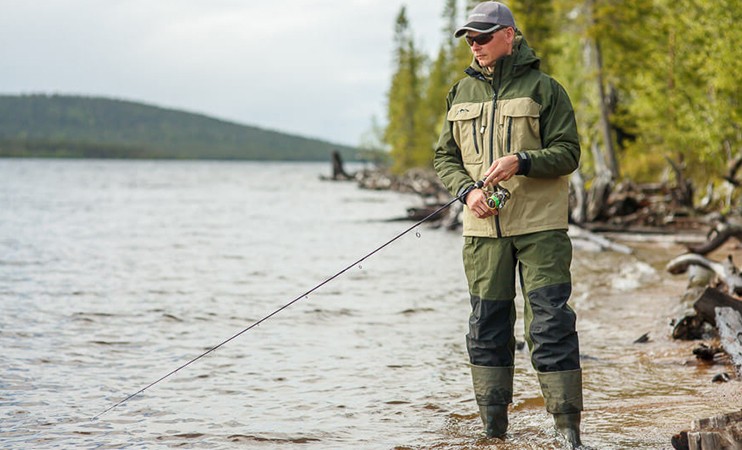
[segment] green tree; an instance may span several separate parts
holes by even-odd
[[[401,172],[410,167],[414,167],[419,164],[416,154],[416,150],[419,146],[417,119],[419,115],[415,112],[420,105],[422,85],[421,72],[424,59],[416,48],[410,29],[404,5],[397,16],[395,27],[395,69],[388,95],[387,112],[388,125],[385,131],[384,139],[390,150],[390,154],[393,160],[392,171]]]
[[[655,0],[647,4],[636,2],[627,8],[624,2],[614,0],[605,4],[602,19],[603,27],[597,31],[606,37],[606,58],[608,70],[618,88],[618,125],[630,130],[635,139],[626,145],[625,160],[646,162],[633,168],[632,173],[648,176],[664,163],[663,159],[669,159],[687,176],[694,176],[700,183],[719,176],[726,162],[740,152],[740,100],[737,77],[741,67],[742,51],[737,43],[742,35],[737,23],[741,20],[739,3],[731,1],[699,2],[688,0]]]
[[[443,19],[445,24],[442,30],[443,36],[442,44],[436,58],[433,62],[426,80],[424,94],[417,112],[418,116],[418,140],[420,147],[416,153],[416,165],[424,167],[431,166],[433,149],[436,142],[445,117],[445,101],[447,93],[455,80],[457,71],[455,66],[458,41],[453,36],[458,22],[456,0],[445,0]]]
[[[459,38],[454,45],[455,48],[454,53],[454,68],[456,75],[456,79],[463,77],[463,72],[473,61],[473,56],[470,48],[464,38]],[[471,11],[479,2],[479,0],[468,0],[465,2],[466,6],[464,13],[464,17],[467,17]],[[454,32],[463,21],[459,18],[457,18],[456,24],[453,28]]]
[[[538,50],[537,53],[542,60],[541,65],[542,70],[549,71],[549,60],[555,54],[554,47],[554,35],[559,24],[555,17],[554,0],[514,0],[510,2],[510,7],[516,20],[516,24],[526,37],[529,43],[533,43]]]

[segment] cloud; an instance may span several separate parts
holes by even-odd
[[[370,126],[372,115],[382,116],[391,72],[394,21],[402,3],[364,0],[285,0],[281,2],[247,2],[239,0],[160,0],[156,2],[136,0],[105,2],[89,0],[51,0],[44,2],[5,1],[0,22],[0,91],[4,93],[72,93],[123,98],[213,115],[219,118],[353,145]],[[440,39],[442,1],[432,9],[429,1],[417,0],[407,2],[412,28],[430,53],[434,52]]]

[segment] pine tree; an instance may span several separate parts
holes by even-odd
[[[388,95],[388,105],[387,112],[388,124],[385,132],[384,139],[391,149],[390,154],[393,160],[392,170],[397,173],[416,165],[415,151],[419,147],[416,122],[417,116],[416,111],[420,104],[421,93],[421,84],[420,73],[423,59],[415,46],[410,30],[404,5],[398,14],[395,26],[395,69],[390,89]]]
[[[554,2],[551,0],[512,0],[510,7],[516,20],[516,25],[526,38],[529,43],[541,59],[541,69],[547,72],[549,71],[549,60],[555,53],[553,47],[554,38],[559,22],[555,19],[554,8]]]
[[[446,0],[442,16],[445,24],[442,30],[443,36],[442,44],[428,74],[425,89],[420,108],[418,109],[419,141],[420,146],[415,158],[416,166],[423,167],[431,166],[432,162],[433,149],[436,142],[445,117],[445,102],[446,96],[455,79],[456,69],[454,65],[457,40],[454,39],[453,34],[457,25],[457,15],[456,0]]]

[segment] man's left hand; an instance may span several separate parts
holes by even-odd
[[[519,158],[515,155],[509,155],[502,157],[495,160],[485,173],[485,186],[493,186],[503,181],[506,181],[513,177],[519,170]]]

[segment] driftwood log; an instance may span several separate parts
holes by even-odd
[[[690,252],[698,254],[705,255],[717,249],[732,237],[742,242],[742,226],[737,224],[732,224],[724,222],[720,222],[713,227],[707,236],[708,240],[707,242],[701,245],[688,247]]]
[[[709,325],[715,327],[721,335],[720,327],[724,326],[733,328],[734,322],[727,322],[728,326],[724,325],[720,325],[717,321],[717,311],[721,308],[728,308],[742,314],[742,301],[736,298],[726,294],[718,289],[707,286],[696,298],[693,302],[693,309],[696,314],[691,314],[684,317],[676,323],[672,331],[672,338],[687,341],[702,339],[709,334]],[[742,334],[742,326],[736,330]],[[733,354],[727,352],[730,356]]]
[[[731,184],[736,187],[740,186],[740,182],[737,178],[737,173],[742,165],[742,156],[738,156],[730,161],[729,160],[727,171],[723,178]]]
[[[354,177],[345,171],[341,155],[338,151],[333,151],[332,156],[332,180],[349,180]]]
[[[716,318],[716,308],[730,308],[742,314],[742,301],[723,292],[715,288],[707,287],[694,303],[693,307],[702,319],[715,326],[717,325]]]
[[[692,303],[694,314],[687,315],[677,322],[673,328],[672,335],[674,339],[685,340],[692,340],[703,339],[708,333],[708,325],[719,328],[719,324],[716,321],[716,312],[717,308],[730,308],[735,311],[742,313],[742,301],[723,292],[716,288],[707,286],[697,297]],[[742,326],[737,331],[742,333]]]
[[[570,206],[570,218],[573,223],[580,224],[586,222],[587,195],[584,188],[585,183],[580,170],[578,168],[570,177]]]
[[[715,310],[716,314],[715,319],[716,325],[719,332],[721,344],[725,351],[731,358],[736,370],[738,377],[742,377],[742,313],[730,307],[717,307]]]
[[[569,225],[569,236],[573,239],[575,246],[579,246],[579,239],[591,243],[598,251],[609,250],[624,254],[632,254],[633,252],[630,247],[612,241],[604,237],[585,229],[573,225]]]
[[[742,294],[742,276],[740,276],[739,271],[734,264],[730,256],[722,263],[710,260],[701,255],[689,253],[676,257],[667,264],[666,269],[670,274],[681,274],[686,272],[691,265],[698,265],[714,272],[728,287],[730,291],[736,294]]]
[[[720,415],[709,418],[693,420],[691,424],[691,430],[687,431],[683,431],[672,438],[671,443],[676,450],[742,450],[742,410],[739,411]]]

